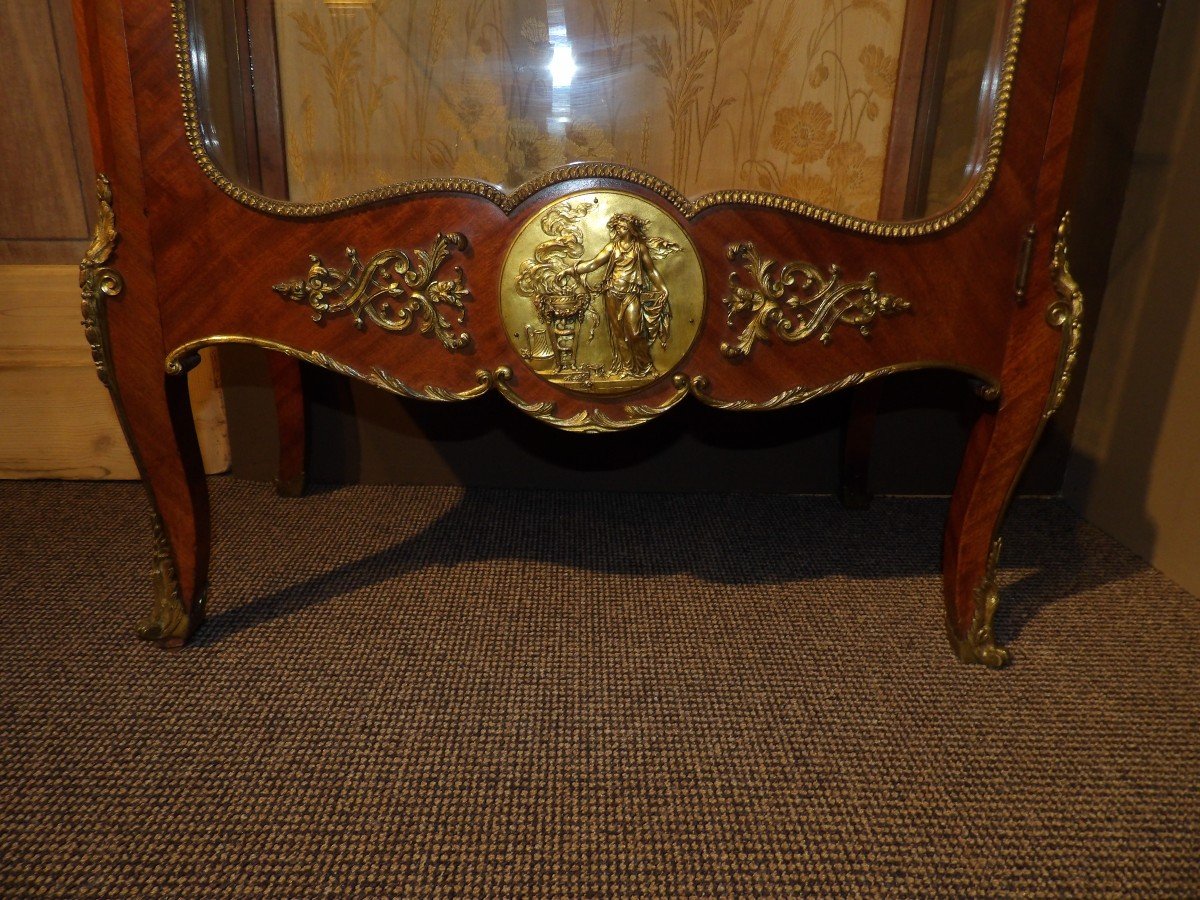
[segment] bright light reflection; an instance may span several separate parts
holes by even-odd
[[[556,44],[553,48],[552,58],[549,63],[548,68],[551,75],[553,88],[565,88],[570,87],[577,70],[570,44]]]

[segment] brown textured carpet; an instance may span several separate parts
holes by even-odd
[[[830,499],[757,496],[636,496],[358,487],[282,501],[262,485],[214,480],[215,549],[209,624],[195,647],[173,655],[136,642],[130,628],[148,604],[148,507],[137,485],[0,484],[0,887],[6,895],[310,896],[327,894],[493,897],[1079,894],[1198,895],[1200,884],[1200,603],[1056,502],[1019,502],[1007,522],[998,633],[1015,649],[1016,664],[1000,674],[954,662],[943,637],[937,561],[944,500],[879,500],[867,513],[845,513]]]

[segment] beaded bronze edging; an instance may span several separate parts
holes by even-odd
[[[172,0],[177,62],[187,139],[200,168],[217,186],[239,203],[268,214],[297,218],[324,216],[394,198],[437,192],[467,193],[486,198],[508,214],[525,200],[551,185],[574,179],[619,179],[653,190],[674,205],[685,218],[691,218],[704,209],[724,204],[743,204],[790,212],[840,228],[879,237],[911,237],[927,235],[951,227],[976,209],[991,188],[997,172],[1005,136],[1028,0],[1013,0],[1005,50],[1003,55],[990,135],[982,169],[974,187],[959,205],[936,217],[917,222],[891,223],[869,220],[817,206],[796,199],[760,191],[726,190],[707,194],[691,202],[663,180],[630,167],[609,163],[581,163],[558,168],[522,185],[512,195],[481,181],[463,178],[423,179],[387,186],[320,203],[304,203],[275,200],[241,187],[222,173],[207,152],[200,132],[194,73],[191,66],[187,0]]]

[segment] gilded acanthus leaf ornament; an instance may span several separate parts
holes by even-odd
[[[770,411],[802,403],[853,387],[875,378],[891,375],[903,369],[898,366],[890,366],[866,372],[854,373],[836,382],[815,387],[796,386],[762,401],[722,400],[715,398],[711,393],[711,385],[707,376],[699,375],[692,378],[690,384],[691,393],[704,404],[719,409],[734,411]]]
[[[365,331],[367,320],[390,332],[404,332],[417,323],[421,333],[434,335],[447,350],[464,349],[471,341],[470,335],[452,325],[445,310],[451,310],[458,326],[466,322],[465,299],[470,296],[462,269],[455,266],[454,278],[439,281],[436,276],[452,250],[464,251],[467,246],[467,239],[459,233],[438,234],[429,253],[419,249],[414,252],[415,262],[406,251],[392,249],[381,251],[363,265],[355,248],[346,248],[350,266],[345,272],[325,265],[317,255],[310,255],[311,266],[305,279],[276,284],[273,289],[287,299],[308,305],[313,311],[313,320],[320,323],[325,316],[350,312],[357,327]]]
[[[156,514],[153,521],[153,530],[155,546],[153,570],[154,600],[150,614],[138,624],[137,633],[141,639],[151,641],[184,641],[203,620],[206,596],[203,590],[193,602],[190,616],[184,608],[181,600],[179,584],[161,518]]]
[[[96,183],[98,213],[91,244],[80,264],[80,284],[82,304],[82,322],[99,378],[104,385],[109,385],[110,369],[107,330],[104,305],[107,299],[118,296],[124,289],[124,281],[118,271],[106,265],[111,258],[118,237],[115,223],[110,182],[105,175],[99,174]]]
[[[1008,663],[1010,656],[1009,651],[995,644],[993,621],[999,602],[997,579],[998,560],[1003,544],[998,537],[991,547],[983,580],[975,591],[975,608],[972,622],[965,638],[958,640],[951,633],[959,658],[965,662],[977,662],[992,668],[1000,668]]]
[[[494,385],[507,400],[523,412],[545,423],[569,432],[594,434],[620,431],[639,426],[661,415],[673,407],[686,397],[689,391],[689,378],[679,372],[673,376],[672,381],[675,391],[664,403],[654,406],[643,404],[626,404],[622,406],[623,416],[614,416],[597,407],[589,408],[565,417],[558,414],[558,406],[554,401],[532,402],[523,400],[510,385],[513,375],[512,370],[507,367],[500,367],[494,374]]]
[[[869,336],[876,317],[894,315],[910,308],[908,300],[879,291],[877,287],[878,275],[872,271],[864,281],[844,281],[841,268],[831,264],[827,274],[808,262],[798,261],[785,264],[774,274],[776,262],[761,257],[754,243],[742,243],[728,248],[729,260],[741,263],[751,279],[749,286],[743,284],[741,275],[736,272],[730,275],[730,294],[722,300],[727,309],[727,320],[731,328],[738,328],[740,319],[750,318],[735,342],[720,345],[724,356],[733,359],[746,358],[758,340],[769,340],[774,335],[789,343],[801,342],[817,334],[822,344],[829,344],[838,325],[854,326],[864,337]]]
[[[1069,241],[1071,225],[1070,212],[1064,215],[1058,230],[1051,263],[1051,277],[1058,299],[1046,310],[1046,321],[1051,327],[1062,330],[1062,342],[1050,393],[1044,413],[1045,418],[1052,416],[1061,406],[1065,399],[1071,376],[1077,360],[1082,337],[1084,298],[1082,290],[1072,275],[1069,264]]]

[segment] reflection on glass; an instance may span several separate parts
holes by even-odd
[[[870,216],[877,212],[904,4],[853,0],[564,0],[532,3],[519,0],[380,0],[350,16],[318,0],[283,0],[276,5],[290,181],[294,199],[324,199],[383,183],[434,177],[474,177],[510,190],[554,167],[577,161],[614,161],[657,175],[688,196],[734,187],[774,191]]]
[[[231,178],[243,183],[251,181],[247,167],[248,152],[245,143],[245,129],[240,120],[243,89],[240,67],[236,65],[236,45],[227,39],[230,33],[223,8],[211,3],[200,3],[191,12],[190,62],[197,82],[197,118],[202,137],[209,152]]]
[[[981,100],[981,85],[985,85],[991,59],[997,12],[995,0],[957,0],[948,25],[948,52],[944,61],[944,74],[932,150],[930,154],[928,184],[923,209],[924,213],[934,213],[953,206],[977,171],[976,145],[980,138],[976,112]],[[986,116],[987,109],[978,112]]]
[[[470,178],[511,190],[559,166],[586,161],[613,162],[655,175],[689,197],[732,188],[772,192],[868,218],[878,217],[885,189],[885,161],[897,141],[911,143],[919,98],[896,95],[902,52],[924,58],[925,48],[900,47],[910,14],[928,15],[929,4],[897,0],[274,0],[271,41],[252,34],[246,43],[260,54],[273,51],[269,69],[278,72],[278,90],[243,101],[259,112],[274,103],[277,134],[245,142],[250,147],[279,149],[275,167],[285,174],[288,199],[319,202],[387,184],[438,178]],[[980,73],[967,119],[976,122]],[[258,66],[229,52],[233,65]],[[231,174],[248,168],[231,163],[222,167]],[[974,0],[995,10],[998,0]]]

